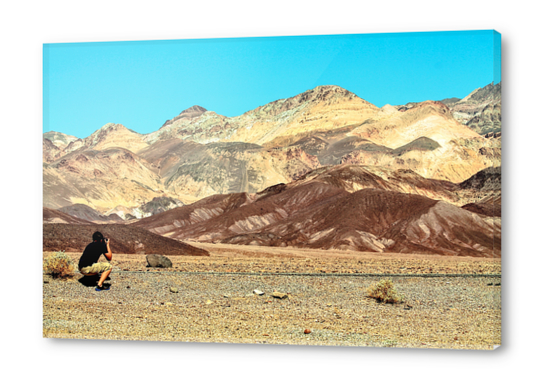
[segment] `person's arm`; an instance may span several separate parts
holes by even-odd
[[[110,239],[107,239],[106,241],[107,253],[104,254],[104,255],[108,261],[111,261],[112,259],[112,252],[110,246]]]

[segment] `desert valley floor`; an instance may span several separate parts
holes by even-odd
[[[47,338],[58,338],[278,344],[395,347],[470,349],[492,349],[501,344],[501,258],[454,257],[429,255],[354,252],[191,243],[210,252],[209,257],[169,256],[174,266],[168,269],[149,268],[144,255],[128,254],[114,254],[110,291],[96,292],[92,282],[85,281],[79,273],[71,280],[60,280],[43,275],[43,335]],[[367,287],[383,278],[390,278],[405,299],[402,304],[382,304],[366,296]],[[272,291],[287,293],[287,297],[282,299],[273,297]],[[70,252],[70,256],[76,263],[82,253]],[[254,294],[254,290],[263,291],[263,295]]]

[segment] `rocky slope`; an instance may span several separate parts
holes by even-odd
[[[455,182],[461,182],[480,170],[487,167],[500,164],[500,139],[483,138],[453,118],[449,109],[443,103],[427,101],[416,105],[405,111],[398,111],[390,106],[384,106],[376,115],[359,126],[341,128],[330,131],[298,136],[296,141],[289,140],[292,146],[298,146],[307,153],[316,156],[322,165],[335,165],[345,163],[380,166],[395,169],[409,169],[427,178],[440,179]]]
[[[329,184],[347,191],[350,193],[369,188],[399,192],[403,193],[420,195],[437,200],[441,200],[458,205],[464,203],[464,201],[458,192],[459,188],[456,184],[441,180],[427,179],[416,173],[411,170],[393,170],[388,168],[377,166],[367,166],[343,164],[343,165],[334,166],[317,169],[305,175],[294,182],[290,183],[289,187],[295,187],[308,182],[316,182]]]
[[[61,211],[44,207],[43,210],[43,223],[46,224],[52,223],[59,224],[70,224],[74,225],[85,224],[94,224],[93,222],[88,220],[76,217]]]
[[[52,131],[50,131],[43,134],[43,138],[50,141],[57,147],[62,150],[63,149],[68,146],[71,142],[75,141],[78,139],[77,137],[58,132]]]
[[[186,117],[181,117],[183,113],[176,119],[167,122],[157,131],[146,136],[145,140],[151,143],[176,137],[186,140],[203,143],[218,142],[242,142],[260,144],[271,143],[275,139],[281,137],[294,136],[305,132],[324,131],[352,124],[359,124],[376,113],[378,108],[348,91],[338,86],[320,86],[293,97],[275,101],[247,112],[240,116],[229,118],[209,111],[201,113],[202,108],[196,106],[186,111]],[[195,107],[198,111],[192,111]]]
[[[57,210],[59,211],[82,220],[90,221],[94,223],[112,223],[123,222],[122,218],[115,214],[107,216],[103,215],[92,208],[84,204],[76,204],[60,208]]]
[[[163,194],[159,176],[154,173],[150,164],[130,151],[122,148],[109,148],[104,150],[80,149],[70,153],[51,163],[43,163],[44,206],[57,209],[66,206],[80,203],[88,205],[101,213],[107,212],[116,205],[121,205],[129,207],[136,207],[150,201],[155,197]]]
[[[495,85],[492,83],[482,88],[478,88],[463,99],[455,103],[450,106],[454,116],[458,120],[468,126],[473,130],[480,134],[486,134],[492,132],[501,132],[501,82]]]
[[[111,147],[118,147],[123,148],[135,153],[149,145],[144,140],[144,136],[131,130],[120,124],[115,124],[109,123],[104,126],[83,140],[85,146],[98,150],[104,150]]]
[[[62,155],[62,150],[55,145],[52,141],[46,138],[43,138],[42,152],[43,162],[48,163],[52,162],[57,159],[59,159]]]
[[[91,242],[93,233],[96,231],[102,232],[104,236],[111,239],[111,248],[114,253],[127,254],[146,254],[179,255],[209,256],[208,252],[203,249],[198,248],[185,243],[160,236],[142,229],[125,225],[112,225],[108,224],[96,225],[89,224],[85,225],[53,223],[45,223],[43,227],[43,251],[71,251],[82,252],[87,245]]]
[[[501,166],[497,167],[490,167],[479,172],[459,185],[464,202],[468,202],[461,208],[483,215],[493,217],[501,217]]]
[[[501,82],[495,85],[492,83],[484,87],[478,88],[462,99],[458,98],[449,98],[439,101],[449,107],[454,118],[459,122],[467,126],[478,134],[483,135],[490,133],[500,133],[501,129]],[[416,106],[421,103],[407,103],[407,104],[394,107],[400,111],[406,111]]]

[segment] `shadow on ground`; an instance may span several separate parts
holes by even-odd
[[[82,276],[79,280],[78,278],[78,282],[87,287],[95,287],[97,284],[99,279],[99,275],[95,275],[97,276]],[[107,278],[106,281],[110,281],[110,278]],[[107,283],[104,283],[105,286],[107,286]]]
[[[87,287],[95,287],[97,284],[99,277],[97,276],[83,276],[77,281],[83,285]]]

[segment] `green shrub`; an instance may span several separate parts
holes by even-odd
[[[52,275],[53,278],[63,278],[70,277],[74,276],[75,267],[72,261],[68,255],[64,251],[60,251],[50,254],[44,261],[43,265],[45,273]]]
[[[383,279],[376,283],[372,284],[367,290],[368,296],[374,298],[380,302],[387,303],[399,303],[404,301],[404,297],[397,292],[393,283],[390,279]]]

